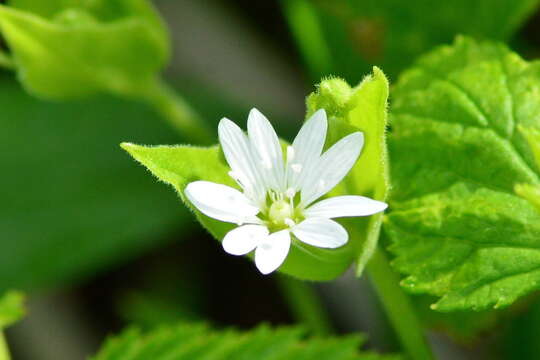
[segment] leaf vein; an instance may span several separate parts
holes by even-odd
[[[536,182],[540,181],[536,172],[525,159],[525,157],[513,141],[512,137],[516,124],[514,99],[508,84],[508,75],[504,65],[499,58],[499,61],[503,75],[502,77],[504,81],[511,104],[511,112],[509,121],[511,122],[511,134],[508,135],[501,131],[491,122],[489,117],[479,102],[464,88],[458,83],[454,81],[432,69],[423,66],[419,66],[418,69],[424,72],[425,74],[450,85],[463,94],[470,104],[474,106],[477,111],[482,117],[485,123],[489,124],[497,136],[501,139],[508,142],[513,152],[530,171],[536,178]],[[480,128],[480,127],[472,125],[465,125],[476,128]]]

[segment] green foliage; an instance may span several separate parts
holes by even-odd
[[[118,150],[118,143],[126,138],[142,141],[172,142],[179,140],[158,117],[146,108],[133,103],[100,98],[85,102],[59,105],[42,102],[25,94],[13,78],[3,75],[0,79],[0,106],[2,113],[0,120],[0,142],[5,150],[0,152],[2,200],[0,211],[0,226],[2,233],[0,244],[0,291],[12,288],[35,290],[53,286],[87,276],[113,263],[124,261],[150,248],[171,240],[171,235],[186,216],[167,189],[155,184],[122,152]],[[225,108],[221,107],[211,111],[224,112]]]
[[[435,3],[429,0],[414,0],[410,1],[390,0],[367,1],[349,0],[338,1],[330,0],[297,0],[293,1],[283,1],[287,17],[306,62],[319,77],[334,73],[344,77],[351,82],[358,81],[359,77],[374,64],[380,65],[391,78],[407,67],[419,55],[437,45],[451,41],[458,34],[465,34],[477,37],[505,41],[509,39],[538,6],[538,0],[454,0]]]
[[[156,75],[165,65],[169,56],[168,36],[163,23],[148,1],[144,0],[108,0],[88,1],[56,0],[52,1],[30,0],[11,0],[8,6],[0,5],[0,29],[11,50],[15,68],[24,87],[34,95],[51,99],[71,99],[106,92],[123,95],[144,96],[156,86]]]
[[[537,167],[540,168],[540,130],[536,128],[530,127],[518,126],[518,128],[522,134],[527,140],[532,151],[533,152]],[[531,184],[516,184],[514,189],[516,194],[520,196],[528,201],[540,211],[540,186]]]
[[[527,63],[502,45],[489,42],[479,43],[467,38],[459,37],[453,46],[444,46],[423,57],[403,75],[395,89],[391,121],[393,132],[389,142],[394,190],[391,201],[392,213],[388,216],[385,227],[393,243],[391,249],[396,255],[395,268],[408,275],[402,284],[413,292],[430,294],[442,297],[431,308],[443,311],[472,309],[477,310],[508,305],[540,286],[540,214],[525,200],[515,195],[514,186],[519,183],[539,185],[539,171],[526,138],[517,130],[518,126],[540,129],[538,114],[540,110],[540,63]]]
[[[128,329],[119,336],[109,339],[101,350],[90,360],[142,360],[150,359],[154,360],[207,359],[219,360],[223,359],[248,360],[254,359],[263,360],[307,359],[344,360],[398,360],[399,356],[385,356],[358,351],[358,347],[364,342],[363,338],[354,335],[340,338],[319,338],[305,339],[305,332],[298,328],[280,328],[274,329],[263,325],[249,332],[240,332],[232,329],[217,331],[200,324],[182,324],[174,326],[164,327],[145,334],[136,329]]]
[[[4,294],[0,299],[0,330],[5,328],[20,320],[24,316],[26,312],[24,305],[24,296],[21,292],[11,291]]]
[[[329,109],[330,123],[330,143],[354,131],[363,131],[365,136],[365,146],[360,159],[342,185],[333,190],[333,194],[360,194],[383,200],[386,193],[386,173],[384,131],[386,116],[386,102],[388,91],[388,83],[380,70],[375,69],[375,75],[368,78],[352,91],[346,102],[347,110],[341,109],[344,115],[338,119]],[[202,214],[185,199],[183,192],[188,183],[197,180],[205,180],[237,187],[228,174],[229,169],[219,147],[204,148],[187,146],[168,146],[148,147],[125,143],[121,146],[152,172],[159,179],[173,186],[184,202],[195,214],[204,227],[217,239],[221,241],[226,233],[235,226],[212,219]],[[284,265],[278,270],[302,279],[317,280],[327,280],[335,278],[346,270],[354,260],[358,258],[362,268],[371,255],[377,242],[381,219],[377,216],[345,224],[354,235],[346,246],[336,249],[312,248],[295,241]],[[325,93],[321,92],[326,86],[324,81],[319,88],[319,93],[311,95],[308,100],[308,116],[318,108],[317,102],[324,101]],[[333,96],[331,91],[327,96]]]
[[[340,79],[330,79],[322,81],[318,86],[317,92],[310,95],[307,100],[308,116],[322,107],[326,110],[330,121],[329,136],[331,143],[351,132],[360,131],[364,133],[365,143],[360,158],[344,181],[332,193],[333,195],[348,194],[358,194],[378,200],[385,201],[389,187],[386,141],[386,126],[388,91],[388,81],[380,69],[373,67],[373,76],[367,76],[357,87],[352,88],[344,81]],[[357,267],[357,275],[361,274],[367,262],[372,256],[378,241],[383,213],[368,217],[345,221],[351,237],[355,239]]]
[[[536,185],[524,184],[517,184],[514,189],[516,194],[520,196],[528,201],[540,211],[540,186]]]

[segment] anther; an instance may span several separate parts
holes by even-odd
[[[288,188],[285,193],[286,197],[289,198],[293,198],[295,196],[296,192],[294,188]]]

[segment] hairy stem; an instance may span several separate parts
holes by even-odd
[[[379,249],[377,249],[367,266],[367,270],[373,285],[385,310],[389,320],[395,331],[401,344],[403,349],[411,360],[427,360],[434,359],[432,352],[426,340],[421,326],[409,299],[408,295],[404,293],[399,284],[399,278],[390,266],[385,254]]]
[[[317,14],[313,5],[309,0],[282,0],[281,4],[292,34],[299,48],[304,61],[312,73],[311,76],[317,80],[326,75],[330,74],[333,67],[331,53],[324,38]]]
[[[317,335],[327,335],[333,332],[331,322],[325,309],[318,295],[315,291],[311,284],[290,277],[285,275],[277,275],[278,285],[281,289],[284,297],[293,315],[299,323],[305,326]]]
[[[9,360],[11,359],[7,344],[5,337],[2,331],[0,331],[0,360]]]

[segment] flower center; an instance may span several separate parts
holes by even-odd
[[[279,200],[272,203],[269,210],[268,215],[270,221],[274,225],[278,227],[286,227],[291,226],[291,223],[294,224],[293,220],[294,214],[294,210],[293,206],[291,206],[290,202],[283,200]]]

